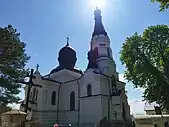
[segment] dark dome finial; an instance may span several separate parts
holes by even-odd
[[[70,46],[69,45],[69,39],[70,41],[69,37],[66,37],[67,41],[66,47]]]
[[[34,74],[40,74],[39,69],[39,64],[36,65],[36,70]]]
[[[98,5],[96,5],[96,9],[98,9]]]
[[[101,34],[105,34],[103,35],[107,36],[107,33],[104,28],[102,21],[101,11],[96,5],[96,8],[94,12],[95,17],[94,20],[95,18],[95,23],[93,35],[92,36],[98,35]]]

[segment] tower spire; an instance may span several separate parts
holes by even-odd
[[[92,37],[96,35],[103,34],[104,34],[106,37],[107,33],[104,28],[102,21],[101,10],[99,9],[98,8],[96,4],[96,10],[94,12],[95,18],[95,22],[94,31]]]
[[[34,74],[40,74],[39,69],[39,64],[36,65],[36,70]]]

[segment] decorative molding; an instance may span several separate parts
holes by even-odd
[[[78,111],[78,109],[74,109],[76,110],[57,110],[59,111],[55,110],[31,110],[34,112],[58,112],[56,113],[65,112],[69,112]]]
[[[99,96],[104,96],[109,97],[109,95],[101,94],[94,94],[96,95],[84,96],[78,98],[86,98]]]

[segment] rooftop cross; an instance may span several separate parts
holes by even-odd
[[[66,46],[69,46],[69,41],[70,41],[69,37],[66,37],[67,42]]]
[[[96,9],[98,9],[98,4],[96,4]]]
[[[39,71],[39,64],[37,64],[36,69],[36,71]]]

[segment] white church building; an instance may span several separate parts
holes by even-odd
[[[32,80],[36,84],[42,85],[42,88],[32,86],[29,98],[28,99],[36,103],[29,103],[29,107],[32,109],[28,113],[27,120],[36,120],[44,127],[52,127],[53,123],[66,124],[71,124],[72,126],[93,125],[97,124],[100,120],[106,117],[108,120],[115,121],[120,121],[124,122],[131,121],[130,111],[130,107],[128,103],[127,98],[125,91],[125,83],[120,81],[119,80],[118,73],[116,70],[116,65],[113,59],[112,54],[112,50],[110,46],[110,40],[107,33],[104,28],[102,21],[101,11],[97,8],[94,12],[95,18],[95,25],[90,44],[90,48],[88,52],[88,64],[86,70],[83,72],[75,67],[76,61],[77,59],[75,50],[69,46],[69,42],[59,51],[58,58],[59,65],[48,74],[43,77],[37,69],[34,74],[36,78]],[[27,87],[25,87],[25,95],[27,95]],[[20,108],[23,109],[23,107]]]

